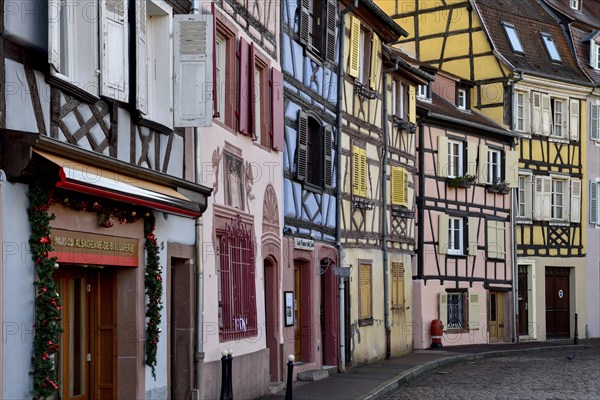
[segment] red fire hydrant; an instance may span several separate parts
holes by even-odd
[[[443,347],[442,343],[443,327],[442,321],[438,319],[436,319],[431,321],[431,325],[430,329],[432,341],[431,347],[432,349],[437,348],[441,348]]]

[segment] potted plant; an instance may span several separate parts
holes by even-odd
[[[507,181],[503,180],[500,178],[496,178],[491,185],[487,185],[488,191],[492,193],[507,194],[510,192],[510,187]]]
[[[468,188],[472,186],[475,182],[476,180],[476,176],[472,175],[463,175],[465,176],[460,176],[452,178],[447,178],[447,183],[449,187],[458,188]]]

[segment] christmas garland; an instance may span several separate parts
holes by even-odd
[[[145,362],[152,370],[152,375],[156,380],[157,349],[160,333],[162,302],[162,279],[158,244],[154,234],[155,226],[154,214],[150,210],[108,200],[92,200],[77,193],[54,190],[37,180],[29,186],[29,202],[28,214],[32,232],[29,241],[33,260],[35,264],[37,278],[34,284],[36,288],[36,307],[34,343],[34,354],[32,358],[34,386],[32,393],[34,399],[47,398],[59,390],[59,383],[55,381],[54,356],[59,350],[59,334],[62,333],[60,311],[62,307],[52,274],[56,267],[56,258],[48,258],[48,254],[53,250],[50,240],[50,222],[56,217],[48,213],[50,205],[57,204],[79,211],[95,212],[100,216],[99,225],[109,228],[113,226],[115,217],[121,224],[136,222],[143,215],[146,257],[145,285],[148,302],[146,308],[147,325],[146,330],[146,355]]]

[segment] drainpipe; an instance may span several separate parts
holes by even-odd
[[[203,331],[204,321],[204,306],[203,302],[204,290],[204,267],[202,246],[203,244],[203,219],[200,215],[195,221],[195,233],[194,264],[196,275],[196,290],[195,309],[196,313],[195,324],[195,339],[196,345],[194,357],[194,368],[195,374],[194,391],[198,399],[202,397],[201,388],[202,388],[203,366],[205,355],[203,347],[204,343]],[[200,135],[200,130],[197,126],[193,128],[195,158],[194,173],[195,183],[200,184],[202,171],[201,164],[200,143],[199,139]],[[199,14],[199,0],[192,0],[192,14]],[[214,2],[210,7],[214,14]]]
[[[343,110],[342,106],[343,102],[344,86],[344,53],[345,31],[345,15],[358,7],[358,0],[353,0],[352,5],[340,11],[340,16],[338,48],[338,69],[337,92],[337,110],[336,131],[337,135],[336,152],[336,244],[338,248],[338,263],[343,264],[343,249],[341,243],[341,220],[342,198],[341,170],[342,156],[342,124],[343,120],[342,115]],[[344,277],[340,275],[339,282],[339,365],[338,369],[341,373],[345,373],[345,313],[344,294],[345,286]]]
[[[418,157],[418,161],[417,165],[418,171],[418,189],[416,201],[417,213],[417,219],[418,223],[417,228],[417,279],[422,279],[424,275],[424,211],[425,199],[425,179],[424,170],[425,166],[424,158],[425,152],[424,129],[424,124],[428,116],[428,112],[419,118],[417,123],[418,135],[417,149]]]
[[[516,227],[516,215],[518,203],[517,202],[518,188],[511,188],[511,233],[512,245],[513,283],[513,310],[514,320],[512,332],[512,341],[518,343],[519,341],[519,336],[517,327],[519,319],[518,298],[518,271]],[[520,76],[514,79],[511,86],[510,116],[509,121],[511,130],[514,130],[514,112],[515,84],[522,80],[523,80],[523,71],[520,71]]]
[[[389,268],[387,238],[388,238],[387,229],[387,179],[388,175],[387,170],[389,139],[388,102],[387,99],[387,74],[398,70],[399,58],[393,58],[394,66],[383,71],[383,133],[384,145],[383,143],[382,180],[382,245],[384,276],[384,320],[386,343],[386,359],[391,359],[391,332],[389,312]]]

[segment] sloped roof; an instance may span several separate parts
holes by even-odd
[[[590,64],[590,46],[589,37],[591,37],[594,32],[586,32],[572,26],[570,29],[577,57],[581,66],[590,79],[597,85],[600,85],[600,70],[594,69]]]
[[[529,74],[574,83],[589,84],[589,80],[578,67],[564,34],[557,20],[550,14],[536,0],[476,0],[476,4],[495,49],[510,63],[515,71],[523,71]],[[513,51],[503,26],[503,22],[514,24],[525,54],[518,54]],[[551,35],[561,59],[560,63],[552,62],[541,37],[542,31]]]
[[[575,10],[570,7],[570,0],[542,0],[556,10],[567,16],[573,20],[587,25],[593,28],[600,29],[600,1],[596,0],[581,0],[581,10]]]

